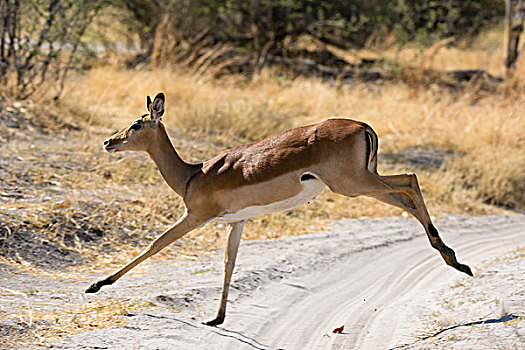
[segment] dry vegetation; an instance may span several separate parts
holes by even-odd
[[[435,85],[411,86],[401,83],[354,84],[343,86],[310,78],[287,79],[285,73],[266,69],[254,83],[235,76],[214,80],[202,75],[197,77],[176,68],[127,70],[113,64],[70,77],[62,98],[57,103],[3,100],[3,113],[16,116],[18,125],[0,134],[2,154],[2,196],[0,200],[3,244],[5,248],[7,235],[38,233],[39,241],[67,252],[56,265],[46,265],[17,251],[4,252],[1,262],[36,271],[61,270],[71,265],[77,265],[74,269],[109,271],[139,252],[151,238],[176,220],[183,210],[182,201],[163,182],[154,165],[146,155],[133,153],[105,154],[101,147],[104,139],[145,112],[145,96],[164,91],[167,96],[167,112],[165,122],[174,144],[184,159],[195,162],[208,159],[224,148],[259,139],[285,129],[319,121],[331,117],[344,117],[365,121],[375,129],[380,138],[379,173],[417,172],[429,210],[434,216],[444,212],[481,214],[525,207],[525,95],[521,92],[502,97],[502,93],[486,93],[474,85],[463,91],[449,91]],[[245,227],[245,239],[269,239],[321,230],[335,220],[365,216],[380,217],[403,214],[400,210],[366,198],[349,199],[325,191],[314,202],[291,211],[250,220]],[[496,35],[491,33],[476,45],[458,49],[435,47],[424,52],[409,48],[383,54],[406,62],[436,68],[481,68],[501,76],[501,54]],[[156,258],[172,255],[193,259],[224,244],[224,228],[212,223],[182,239]],[[431,159],[426,163],[417,163],[419,157]],[[67,319],[72,313],[65,309],[63,316]],[[517,75],[524,81],[525,71]],[[416,57],[428,57],[418,62]]]
[[[68,301],[60,307],[53,308],[44,303],[30,302],[32,295],[38,293],[55,292],[57,291],[45,291],[29,289],[18,291],[0,288],[0,295],[5,296],[18,295],[27,300],[24,310],[17,315],[19,319],[18,325],[20,329],[29,330],[28,332],[12,333],[9,337],[1,338],[5,334],[0,334],[0,344],[5,348],[14,348],[18,349],[29,348],[35,348],[35,344],[46,345],[63,337],[91,330],[115,326],[122,326],[127,323],[126,316],[133,315],[133,310],[140,309],[146,309],[154,306],[153,302],[132,300],[128,298],[109,298],[102,300],[91,301],[80,303]],[[71,299],[73,293],[67,292],[58,292],[56,299]]]
[[[258,139],[288,128],[316,122],[331,117],[345,117],[365,121],[375,128],[380,138],[380,172],[389,173],[417,171],[430,212],[435,215],[445,211],[481,213],[497,210],[492,204],[521,209],[525,203],[525,155],[523,151],[525,120],[522,107],[525,102],[523,93],[502,99],[501,94],[489,94],[472,87],[464,91],[448,91],[433,85],[412,87],[400,83],[337,85],[310,78],[287,79],[278,72],[266,70],[255,83],[243,81],[241,77],[230,77],[219,81],[188,75],[177,69],[127,70],[112,66],[103,66],[81,75],[72,77],[58,106],[41,107],[56,114],[67,123],[79,125],[82,130],[63,135],[61,142],[53,142],[52,137],[42,146],[57,157],[58,169],[50,173],[45,160],[26,171],[41,182],[45,178],[60,178],[61,196],[38,204],[40,212],[55,212],[78,229],[98,228],[104,240],[126,244],[119,236],[123,229],[137,239],[146,231],[149,237],[173,221],[182,211],[181,201],[163,182],[152,162],[143,155],[130,153],[110,155],[100,149],[103,139],[145,112],[145,95],[164,91],[168,97],[165,121],[176,148],[187,161],[207,160],[222,149]],[[245,230],[247,239],[275,238],[320,229],[334,220],[354,217],[400,215],[401,211],[368,199],[350,199],[324,192],[317,201],[292,211],[251,220]],[[464,48],[458,56],[458,49],[442,47],[429,49],[434,57],[427,66],[438,62],[438,68],[484,68],[496,74],[501,57],[494,34],[490,33],[472,48]],[[195,244],[205,250],[221,246],[223,230],[213,224],[189,236],[189,256]],[[77,159],[80,168],[60,174],[63,157]],[[438,164],[416,164],[410,158],[419,157],[437,158]],[[397,51],[396,56],[413,59],[415,49],[408,48]],[[85,240],[72,237],[69,245],[81,249]],[[31,221],[40,221],[43,229],[48,222],[35,214]],[[97,206],[96,216],[80,209]],[[98,255],[100,250],[90,246],[85,253]],[[21,200],[3,204],[23,206]],[[7,143],[6,150],[19,145]],[[62,231],[61,244],[68,236]],[[429,56],[429,52],[420,52],[421,57]]]

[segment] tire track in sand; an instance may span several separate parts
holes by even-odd
[[[174,312],[161,305],[148,310],[137,311],[126,326],[94,330],[69,337],[54,347],[65,349],[94,348],[127,349],[386,349],[414,341],[410,335],[421,329],[420,316],[427,306],[437,305],[438,296],[436,291],[457,281],[470,278],[445,265],[438,253],[431,248],[416,220],[394,218],[382,220],[360,219],[335,223],[330,230],[277,241],[244,242],[241,247],[230,295],[226,322],[220,327],[203,326],[200,322],[214,316],[218,303],[222,278],[222,254],[213,255],[204,265],[149,265],[147,275],[131,276],[93,298],[113,297],[119,295],[157,300],[158,296],[176,301],[191,297],[187,308]],[[482,216],[476,217],[448,215],[436,223],[443,238],[456,252],[460,261],[470,265],[475,273],[484,260],[494,259],[506,251],[525,246],[525,216]],[[331,334],[333,329],[344,324],[344,334]],[[190,272],[205,268],[212,272],[194,275]]]
[[[242,299],[232,309],[228,325],[242,324],[242,327],[232,326],[240,334],[246,335],[246,339],[256,339],[259,346],[278,349],[384,349],[412,341],[408,336],[418,330],[418,324],[413,323],[420,308],[440,287],[466,277],[444,265],[438,253],[431,248],[423,236],[412,240],[385,247],[357,253],[331,267],[317,273],[272,284],[255,293],[251,297]],[[461,228],[446,236],[446,242],[455,249],[461,261],[468,263],[475,269],[485,259],[506,251],[525,245],[524,225],[513,223],[496,222],[494,226],[490,225],[482,229]],[[238,340],[232,339],[224,344],[227,349],[239,347]],[[331,330],[344,324],[345,329],[342,335],[332,335]]]

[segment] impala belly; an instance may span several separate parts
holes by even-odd
[[[289,210],[308,202],[314,199],[326,186],[323,182],[315,178],[300,182],[304,188],[296,195],[277,202],[266,205],[247,207],[237,211],[236,212],[226,213],[216,218],[215,221],[227,223],[228,222],[235,222],[265,214],[275,213]]]

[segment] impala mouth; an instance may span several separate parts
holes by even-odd
[[[108,152],[112,153],[116,152],[116,145],[112,144],[107,144],[103,146],[104,150]]]

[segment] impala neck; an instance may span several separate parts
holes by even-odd
[[[147,151],[150,156],[157,166],[166,182],[175,192],[181,196],[184,196],[186,184],[191,176],[195,173],[199,166],[189,164],[183,161],[177,153],[170,140],[163,124],[159,124],[161,129]]]

